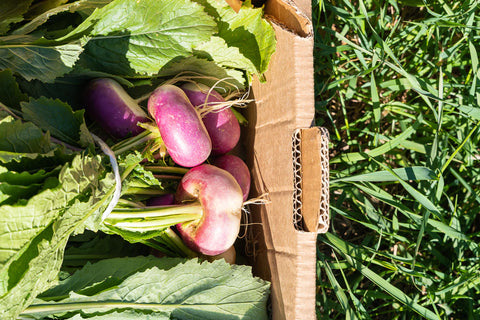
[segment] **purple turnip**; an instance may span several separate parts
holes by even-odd
[[[167,205],[171,205],[175,203],[175,198],[174,194],[163,194],[165,195],[161,195],[147,199],[146,204],[148,206],[156,206]]]
[[[238,121],[231,109],[225,105],[225,99],[219,93],[205,85],[198,83],[193,83],[189,82],[181,86],[182,90],[186,93],[191,103],[203,114],[202,119],[208,132],[212,142],[212,154],[217,155],[225,154],[233,149],[239,141],[240,135],[240,126]],[[211,109],[211,113],[207,111]]]
[[[194,167],[204,162],[210,156],[212,145],[211,140],[205,127],[199,115],[184,92],[179,87],[168,84],[159,86],[155,89],[149,98],[148,103],[148,110],[151,116],[155,119],[165,146],[168,153],[174,162],[181,166],[188,167]]]
[[[227,154],[219,157],[214,160],[212,164],[216,166],[229,172],[236,179],[242,190],[243,196],[243,201],[247,200],[249,193],[250,189],[251,177],[250,172],[247,166],[242,159],[234,155]]]
[[[177,224],[177,229],[185,244],[191,249],[205,255],[218,255],[228,250],[234,243],[239,233],[243,198],[241,189],[235,179],[231,174],[224,170],[209,164],[204,164],[191,169],[187,172],[182,179],[176,193],[176,201],[179,203],[187,203],[193,201],[199,201],[203,208],[203,214],[201,218],[193,221]]]
[[[117,138],[123,138],[132,135],[136,135],[145,130],[136,124],[149,121],[147,113],[142,109],[132,97],[130,97],[120,84],[114,80],[109,78],[99,78],[91,81],[87,85],[84,92],[84,100],[86,113],[90,118],[100,124],[106,132]]]

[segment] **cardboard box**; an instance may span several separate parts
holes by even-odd
[[[264,12],[276,30],[277,48],[266,74],[267,83],[253,82],[252,95],[256,102],[248,107],[247,113],[249,124],[246,134],[247,162],[252,171],[252,197],[268,194],[269,204],[251,207],[251,223],[248,228],[247,249],[256,275],[272,282],[271,304],[273,320],[315,319],[316,269],[316,241],[318,232],[325,232],[328,228],[328,133],[324,128],[312,127],[314,123],[313,30],[311,19],[311,1],[293,1],[267,0]],[[235,9],[240,4],[235,1],[228,1]]]

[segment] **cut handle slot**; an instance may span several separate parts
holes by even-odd
[[[322,127],[312,127],[308,128],[297,129],[294,134],[293,139],[294,182],[295,186],[294,199],[294,213],[293,222],[297,230],[320,233],[324,233],[328,230],[329,224],[329,164],[328,149],[329,135],[327,130]]]

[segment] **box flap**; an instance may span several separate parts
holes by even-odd
[[[284,27],[284,28],[296,33],[303,37],[305,37],[313,34],[313,31],[311,21],[311,5],[310,1],[296,0],[298,1],[284,0],[271,0],[266,2],[264,8],[265,15],[271,20]],[[242,0],[225,0],[237,13],[240,9],[242,5]]]
[[[293,1],[272,0],[266,2],[264,11],[266,16],[270,19],[283,26],[284,28],[296,33],[302,37],[313,36],[313,28],[311,23],[310,16],[311,11],[307,12],[301,10]]]

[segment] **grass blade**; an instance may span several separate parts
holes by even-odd
[[[413,167],[409,167],[393,169],[392,172],[387,170],[362,174],[354,176],[345,177],[331,180],[331,184],[342,182],[352,181],[359,182],[365,181],[374,182],[378,182],[397,181],[398,179],[405,180],[413,180],[417,181],[422,180],[433,180],[437,178],[434,172],[430,169],[426,167],[415,166]]]

